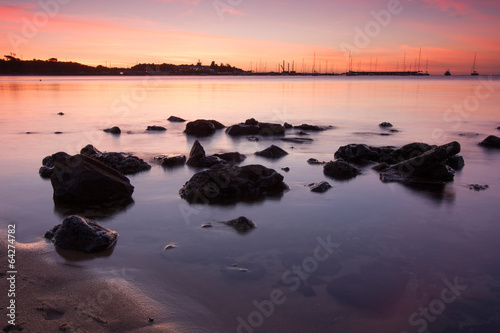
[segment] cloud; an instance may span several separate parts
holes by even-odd
[[[423,0],[423,2],[427,3],[428,7],[441,9],[439,10],[443,11],[448,12],[451,12],[456,15],[462,15],[468,12],[469,12],[469,8],[468,4],[462,3],[457,1],[445,0]]]

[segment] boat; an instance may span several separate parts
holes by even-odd
[[[445,71],[444,75],[447,76],[451,76],[451,73],[449,69]]]
[[[477,76],[480,74],[475,70],[476,62],[476,52],[475,54],[472,68],[471,73],[472,76]]]

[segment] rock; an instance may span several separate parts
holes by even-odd
[[[256,135],[258,134],[260,130],[258,126],[256,125],[236,124],[237,125],[233,125],[226,129],[226,133],[231,136]]]
[[[213,226],[214,225],[210,222],[208,222],[203,224],[202,223],[201,228],[212,228]]]
[[[343,161],[331,161],[326,163],[323,170],[324,174],[335,179],[342,180],[350,179],[355,177],[361,173],[361,171],[355,167]]]
[[[64,115],[64,114],[65,113],[61,112],[56,113],[61,116]]]
[[[467,187],[471,190],[480,191],[488,189],[489,187],[488,185],[478,184],[468,184]]]
[[[285,129],[289,129],[293,128],[293,125],[289,124],[290,123],[285,122],[283,126],[284,126]]]
[[[206,155],[203,147],[198,140],[195,140],[188,157],[186,164],[193,167],[201,167],[201,159],[205,157]]]
[[[485,147],[497,148],[500,148],[500,138],[496,136],[492,135],[489,136],[481,142],[478,144]]]
[[[258,200],[263,198],[268,195],[273,195],[280,194],[289,187],[283,182],[283,176],[272,169],[267,168],[261,165],[248,165],[240,167],[230,164],[216,165],[207,170],[196,173],[179,191],[181,197],[191,203],[228,203],[242,201]]]
[[[383,122],[378,125],[381,127],[386,127],[384,128],[389,127],[393,127],[393,125],[389,122]]]
[[[281,158],[289,154],[286,151],[281,148],[274,145],[271,145],[271,146],[261,151],[255,152],[255,156],[256,155],[263,157],[275,159]]]
[[[216,129],[220,129],[226,127],[218,121],[212,120],[199,119],[197,120],[186,123],[186,127],[184,132],[189,135],[197,136],[198,137],[209,136],[215,133]]]
[[[186,120],[182,118],[175,116],[170,116],[167,120],[171,122],[185,122]]]
[[[392,133],[399,133],[400,131],[396,129],[390,129],[389,132]]]
[[[119,127],[116,126],[102,130],[105,132],[113,134],[119,134],[121,133],[121,129]]]
[[[387,163],[385,162],[381,162],[383,163],[380,163],[372,167],[373,170],[377,171],[381,171],[386,169],[390,167],[391,166]]]
[[[326,162],[324,161],[320,161],[314,158],[309,158],[307,161],[308,164],[313,165],[319,165],[326,164]]]
[[[101,152],[96,148],[90,144],[85,147],[81,149],[80,154],[90,156],[111,167],[125,174],[134,174],[139,172],[146,171],[151,169],[151,165],[136,156],[124,153],[110,152]]]
[[[453,180],[454,171],[443,164],[446,160],[460,152],[460,144],[457,142],[452,142],[429,150],[422,154],[394,165],[382,171],[379,178],[384,182],[422,183],[443,183]]]
[[[367,145],[363,144],[350,144],[345,146],[342,146],[335,152],[334,157],[338,159],[340,158],[348,162],[363,163],[369,161],[379,161],[380,157],[378,152],[371,149]]]
[[[315,125],[303,124],[302,125],[294,126],[294,128],[311,131],[323,131],[327,129],[324,127],[319,126]]]
[[[455,170],[459,170],[463,168],[465,165],[464,159],[463,156],[459,155],[455,155],[447,159],[444,163],[445,164],[449,166]]]
[[[236,124],[229,127],[226,131],[227,134],[231,136],[254,135],[268,136],[279,135],[283,135],[285,132],[285,128],[282,124],[266,123],[259,122],[253,118],[245,120],[245,123]]]
[[[39,170],[39,175],[43,178],[50,178],[52,175],[54,171],[54,169],[53,167],[42,166]]]
[[[92,253],[106,250],[115,244],[118,234],[114,231],[103,227],[94,221],[83,217],[73,215],[68,217],[60,224],[47,231],[44,237],[52,240],[55,246],[61,249],[68,249]]]
[[[63,134],[63,132],[59,131],[55,131],[54,134]]]
[[[166,131],[167,129],[165,127],[161,126],[152,125],[154,126],[148,126],[146,130],[149,131]]]
[[[308,138],[294,137],[290,137],[286,138],[282,138],[281,140],[286,142],[290,142],[300,144],[305,143],[309,143],[313,142],[313,139]]]
[[[289,172],[290,170],[290,168],[288,167],[283,167],[285,168],[282,168],[280,169],[286,172]]]
[[[327,182],[325,181],[318,181],[320,182],[313,183],[308,185],[310,189],[310,191],[320,193],[326,192],[328,190],[333,187]]]
[[[175,155],[171,155],[167,156],[162,159],[161,164],[164,167],[171,167],[183,165],[186,163],[186,157],[185,155],[177,154]]]
[[[299,131],[295,134],[303,136],[306,135],[310,135],[310,134],[303,131]]]
[[[256,228],[256,226],[254,222],[249,219],[245,217],[242,216],[235,219],[229,221],[223,222],[225,224],[232,227],[238,231],[238,232],[243,233],[247,232],[255,228]]]
[[[212,156],[216,157],[225,161],[229,163],[240,163],[246,159],[246,156],[237,152],[229,152],[227,153],[223,153],[213,154]]]
[[[496,130],[500,130],[500,126],[496,128],[498,129]]]
[[[390,155],[398,162],[407,160],[423,154],[424,153],[436,147],[437,146],[432,146],[425,143],[420,142],[416,142],[405,145],[402,147],[393,151]]]
[[[119,171],[103,163],[92,157],[85,155],[80,154],[68,157],[61,155],[54,159],[54,171],[51,177],[51,181],[54,192],[53,198],[57,202],[72,204],[100,204],[126,200],[130,200],[134,189],[128,178]]]

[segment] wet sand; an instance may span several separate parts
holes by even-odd
[[[140,292],[123,278],[117,277],[107,278],[99,277],[83,267],[62,262],[52,244],[42,241],[26,244],[16,243],[16,314],[15,322],[18,326],[9,328],[7,321],[8,305],[7,292],[9,288],[5,269],[0,272],[2,291],[2,330],[15,333],[20,327],[24,332],[165,332],[184,332],[193,328],[180,323],[176,323],[169,319],[169,310]],[[1,252],[0,257],[1,262],[7,262],[7,235],[2,233],[0,243]]]

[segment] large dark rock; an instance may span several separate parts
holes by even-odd
[[[186,120],[182,118],[175,116],[170,116],[167,120],[171,122],[185,122]]]
[[[344,161],[331,161],[326,163],[323,169],[324,174],[335,179],[342,180],[350,179],[355,177],[360,174],[362,174],[360,170]]]
[[[481,142],[479,143],[480,145],[485,147],[500,148],[500,138],[496,136],[492,135],[489,136]]]
[[[114,231],[103,227],[94,221],[80,216],[69,216],[60,224],[55,226],[45,233],[44,237],[52,240],[56,247],[63,249],[68,249],[92,253],[106,250],[115,244],[118,234]]]
[[[105,132],[113,134],[119,134],[121,133],[121,129],[119,127],[116,126],[102,130]]]
[[[395,150],[389,155],[393,158],[398,162],[404,161],[418,156],[436,147],[436,146],[429,145],[425,143],[419,142],[416,142],[405,145],[400,148]]]
[[[216,129],[220,129],[226,127],[218,121],[212,120],[199,119],[197,120],[186,123],[186,127],[184,132],[189,135],[197,136],[198,137],[209,136],[215,133]]]
[[[394,165],[382,171],[379,178],[384,182],[422,183],[443,183],[453,180],[454,170],[444,164],[449,158],[459,153],[461,148],[459,142],[453,142],[433,148],[422,154]]]
[[[256,228],[256,226],[254,222],[247,218],[243,216],[242,216],[235,219],[228,221],[222,222],[225,224],[232,227],[241,233],[245,233],[255,228]]]
[[[96,148],[90,144],[85,147],[81,149],[80,154],[90,156],[111,167],[125,174],[133,174],[151,169],[151,165],[139,158],[133,155],[124,153],[110,152],[101,152]]]
[[[274,195],[282,193],[287,187],[283,180],[283,176],[272,169],[267,168],[261,165],[248,165],[240,167],[230,164],[224,164],[220,165],[216,165],[207,170],[196,173],[179,191],[180,196],[191,203],[228,203],[240,201],[245,201],[258,200],[263,198],[267,195]]]
[[[283,157],[289,154],[286,151],[281,148],[274,145],[271,145],[271,146],[261,151],[257,152],[255,152],[255,156],[256,155],[263,157],[275,159]]]
[[[50,178],[52,175],[54,171],[55,161],[59,158],[66,158],[70,156],[70,155],[64,152],[59,152],[52,155],[46,156],[42,161],[42,167],[40,167],[39,172],[40,176],[43,178]]]
[[[67,156],[60,154],[54,160],[54,171],[51,177],[51,181],[54,192],[53,196],[56,202],[71,204],[102,204],[126,200],[130,200],[134,189],[129,180],[123,173],[103,163],[92,157],[80,154],[72,156]]]
[[[351,162],[355,162],[357,163],[369,161],[379,161],[381,155],[377,151],[373,150],[365,144],[350,144],[345,146],[341,146],[333,156],[338,159],[340,158],[346,161]]]
[[[245,120],[245,123],[236,124],[229,127],[226,131],[227,134],[231,136],[254,135],[268,136],[279,135],[284,135],[285,131],[285,127],[280,124],[259,122],[253,118]]]

